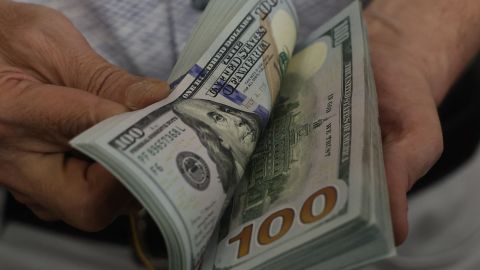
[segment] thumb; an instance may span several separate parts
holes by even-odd
[[[65,80],[73,82],[69,86],[75,88],[85,90],[100,97],[114,101],[123,105],[131,110],[135,110],[143,108],[165,98],[170,93],[169,88],[166,82],[151,78],[142,77],[130,74],[124,70],[113,65],[91,50],[87,52],[88,56],[81,58],[80,63],[70,70],[72,80]]]

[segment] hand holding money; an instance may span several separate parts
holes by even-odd
[[[374,1],[369,7],[366,12],[373,66],[378,89],[380,113],[380,124],[382,129],[385,164],[390,193],[391,209],[397,245],[404,241],[408,233],[407,210],[407,193],[417,180],[426,173],[439,157],[443,148],[442,132],[439,123],[436,105],[440,104],[457,77],[480,48],[480,2],[474,0],[452,1],[420,1],[416,3],[407,3],[403,1],[392,0],[388,1]]]
[[[105,170],[98,164],[78,158],[70,154],[69,139],[100,121],[117,114],[149,105],[165,96],[168,88],[163,83],[132,76],[108,63],[93,52],[83,37],[64,16],[58,12],[43,7],[0,0],[0,185],[4,186],[21,202],[29,206],[36,215],[47,220],[61,219],[78,228],[86,230],[98,230],[109,224],[118,214],[128,211],[135,203],[127,191]]]

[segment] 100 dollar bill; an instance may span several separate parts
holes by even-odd
[[[209,264],[205,269],[249,269],[270,263],[275,259],[279,260],[315,238],[321,243],[320,236],[358,217],[361,196],[365,183],[358,165],[362,164],[364,133],[365,86],[362,81],[365,76],[364,63],[364,48],[359,7],[351,7],[323,27],[293,56],[269,124],[258,144],[246,172],[224,217],[217,236],[217,241],[211,245]],[[315,252],[312,257],[320,257]]]
[[[101,123],[73,140],[72,145],[102,163],[122,181],[152,214],[165,236],[173,268],[192,268],[198,265],[227,201],[243,174],[260,135],[261,129],[265,127],[270,116],[273,102],[276,98],[296,41],[297,22],[294,10],[289,0],[249,0],[231,21],[200,59],[181,80],[175,84],[175,89],[167,99],[140,111],[118,116]]]
[[[168,98],[142,110],[117,116],[101,123],[73,140],[71,144],[109,169],[141,202],[159,225],[167,244],[171,269],[308,269],[318,267],[341,269],[391,254],[393,246],[381,152],[373,77],[368,58],[367,44],[362,22],[360,4],[356,1],[322,27],[293,54],[297,33],[297,21],[294,8],[289,0],[211,0],[198,29],[209,28],[211,36],[218,36],[209,47],[195,42],[205,41],[197,31],[172,74],[174,90]],[[208,28],[223,14],[237,14],[231,19],[226,15],[222,21],[229,21],[221,33],[216,33],[223,27]]]

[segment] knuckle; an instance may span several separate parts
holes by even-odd
[[[30,87],[39,81],[37,80],[20,69],[8,66],[0,65],[0,100],[3,100],[0,104],[0,111],[2,111],[2,116],[10,110],[18,109],[18,104],[14,101],[18,101],[18,98],[27,92]]]
[[[106,63],[95,64],[95,61],[99,62],[99,60],[83,60],[91,63],[85,65],[87,66],[97,66],[93,72],[93,73],[88,76],[89,79],[87,85],[82,88],[98,96],[104,97],[108,97],[110,90],[111,92],[112,85],[116,85],[121,78],[121,71],[113,66],[105,62]]]

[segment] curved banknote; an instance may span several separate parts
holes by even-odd
[[[167,99],[142,110],[117,116],[101,123],[73,140],[72,145],[104,165],[131,191],[146,208],[160,227],[167,245],[171,269],[347,269],[394,254],[394,249],[382,153],[375,86],[369,57],[366,31],[362,21],[360,4],[356,1],[321,27],[293,53],[297,34],[297,20],[294,8],[289,0],[211,0],[172,72],[170,79],[173,91]]]
[[[174,90],[167,99],[142,110],[118,116],[101,123],[73,140],[72,145],[95,159],[112,171],[152,214],[164,234],[168,247],[172,269],[191,269],[199,265],[201,257],[227,203],[242,176],[262,130],[266,125],[271,113],[273,103],[276,98],[296,41],[297,23],[295,12],[289,0],[270,0],[224,1],[212,1],[210,10],[221,10],[220,6],[224,5],[223,12],[214,15],[227,23],[209,46],[202,44],[207,50],[198,53],[195,63],[174,85]],[[196,57],[189,55],[190,60]]]

